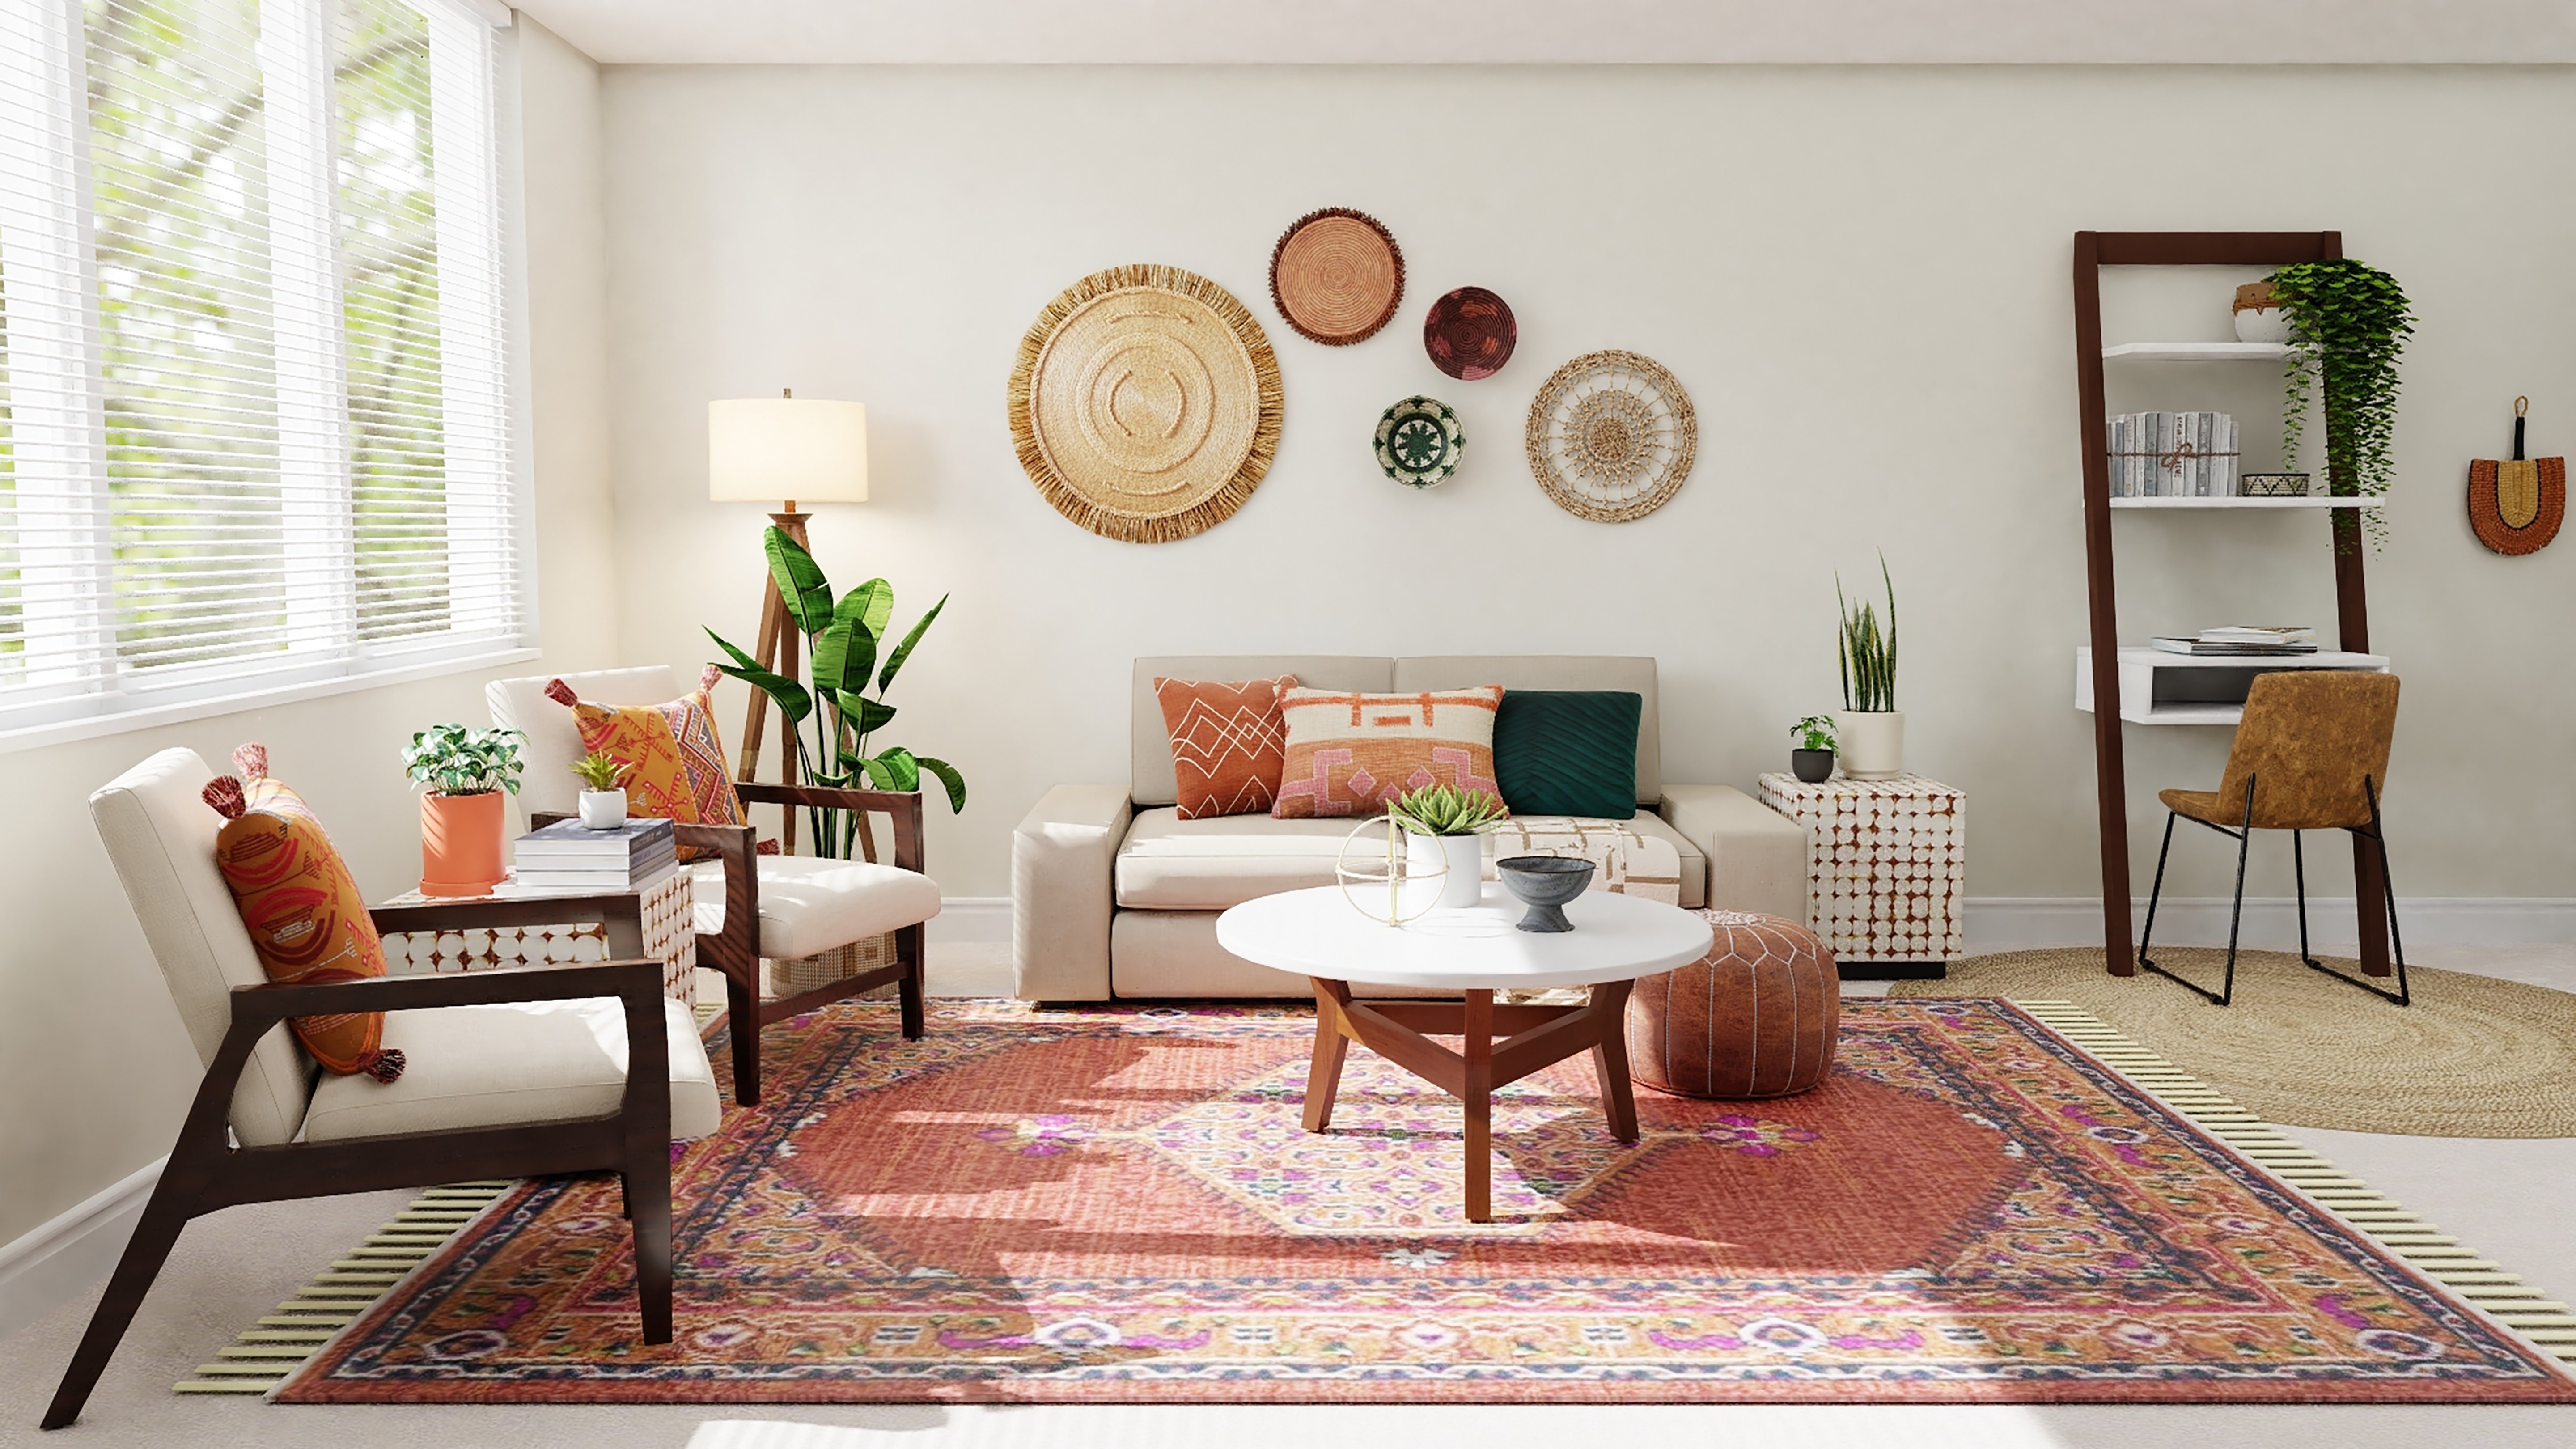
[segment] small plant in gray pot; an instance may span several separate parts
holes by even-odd
[[[1792,771],[1797,779],[1806,783],[1820,783],[1831,776],[1834,766],[1836,740],[1832,721],[1823,715],[1810,715],[1795,723],[1790,732],[1792,739],[1799,742],[1792,752]]]

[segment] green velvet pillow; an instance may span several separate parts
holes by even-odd
[[[1508,808],[1518,815],[1574,816],[1626,820],[1636,814],[1636,755],[1642,708],[1642,696],[1630,691],[1505,691],[1494,729],[1496,779]]]

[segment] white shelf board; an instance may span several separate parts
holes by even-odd
[[[2131,722],[2154,725],[2236,725],[2242,718],[2240,703],[2154,701],[2153,672],[2168,669],[2270,671],[2293,669],[2318,669],[2384,672],[2391,666],[2388,656],[2323,649],[2313,654],[2285,656],[2197,656],[2176,654],[2150,647],[2122,647],[2116,656],[2121,676],[2122,719]],[[2092,650],[2081,646],[2076,652],[2076,706],[2080,712],[2093,712]]]
[[[2375,509],[2384,507],[2385,499],[2377,497],[2311,495],[2294,497],[2257,497],[2235,496],[2199,497],[2114,497],[2108,500],[2113,509],[2172,510],[2246,509],[2269,510],[2323,509],[2338,508]]]
[[[2133,342],[2104,347],[2104,360],[2179,361],[2279,361],[2287,359],[2288,349],[2284,343],[2208,342]]]

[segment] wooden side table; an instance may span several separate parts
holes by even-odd
[[[565,923],[386,934],[384,943],[389,968],[398,973],[452,972],[531,964],[595,962],[610,959],[610,930],[603,925]],[[524,890],[507,881],[488,895],[475,897],[428,897],[414,889],[383,903],[389,906],[578,898],[622,897],[635,902],[642,954],[663,964],[664,994],[696,1010],[696,939],[691,876],[682,869],[646,891],[605,893]]]
[[[1843,979],[1941,979],[1947,962],[1963,950],[1965,799],[1961,790],[1910,773],[1883,780],[1857,780],[1838,775],[1812,785],[1785,773],[1765,773],[1758,778],[1757,799],[1805,828],[1808,841],[1811,926],[1833,952]]]

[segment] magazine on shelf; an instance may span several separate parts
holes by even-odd
[[[515,843],[516,859],[580,862],[587,868],[606,868],[592,863],[612,863],[624,867],[657,854],[675,852],[676,842],[670,819],[630,816],[622,825],[606,830],[590,830],[575,819],[563,820],[523,835]]]

